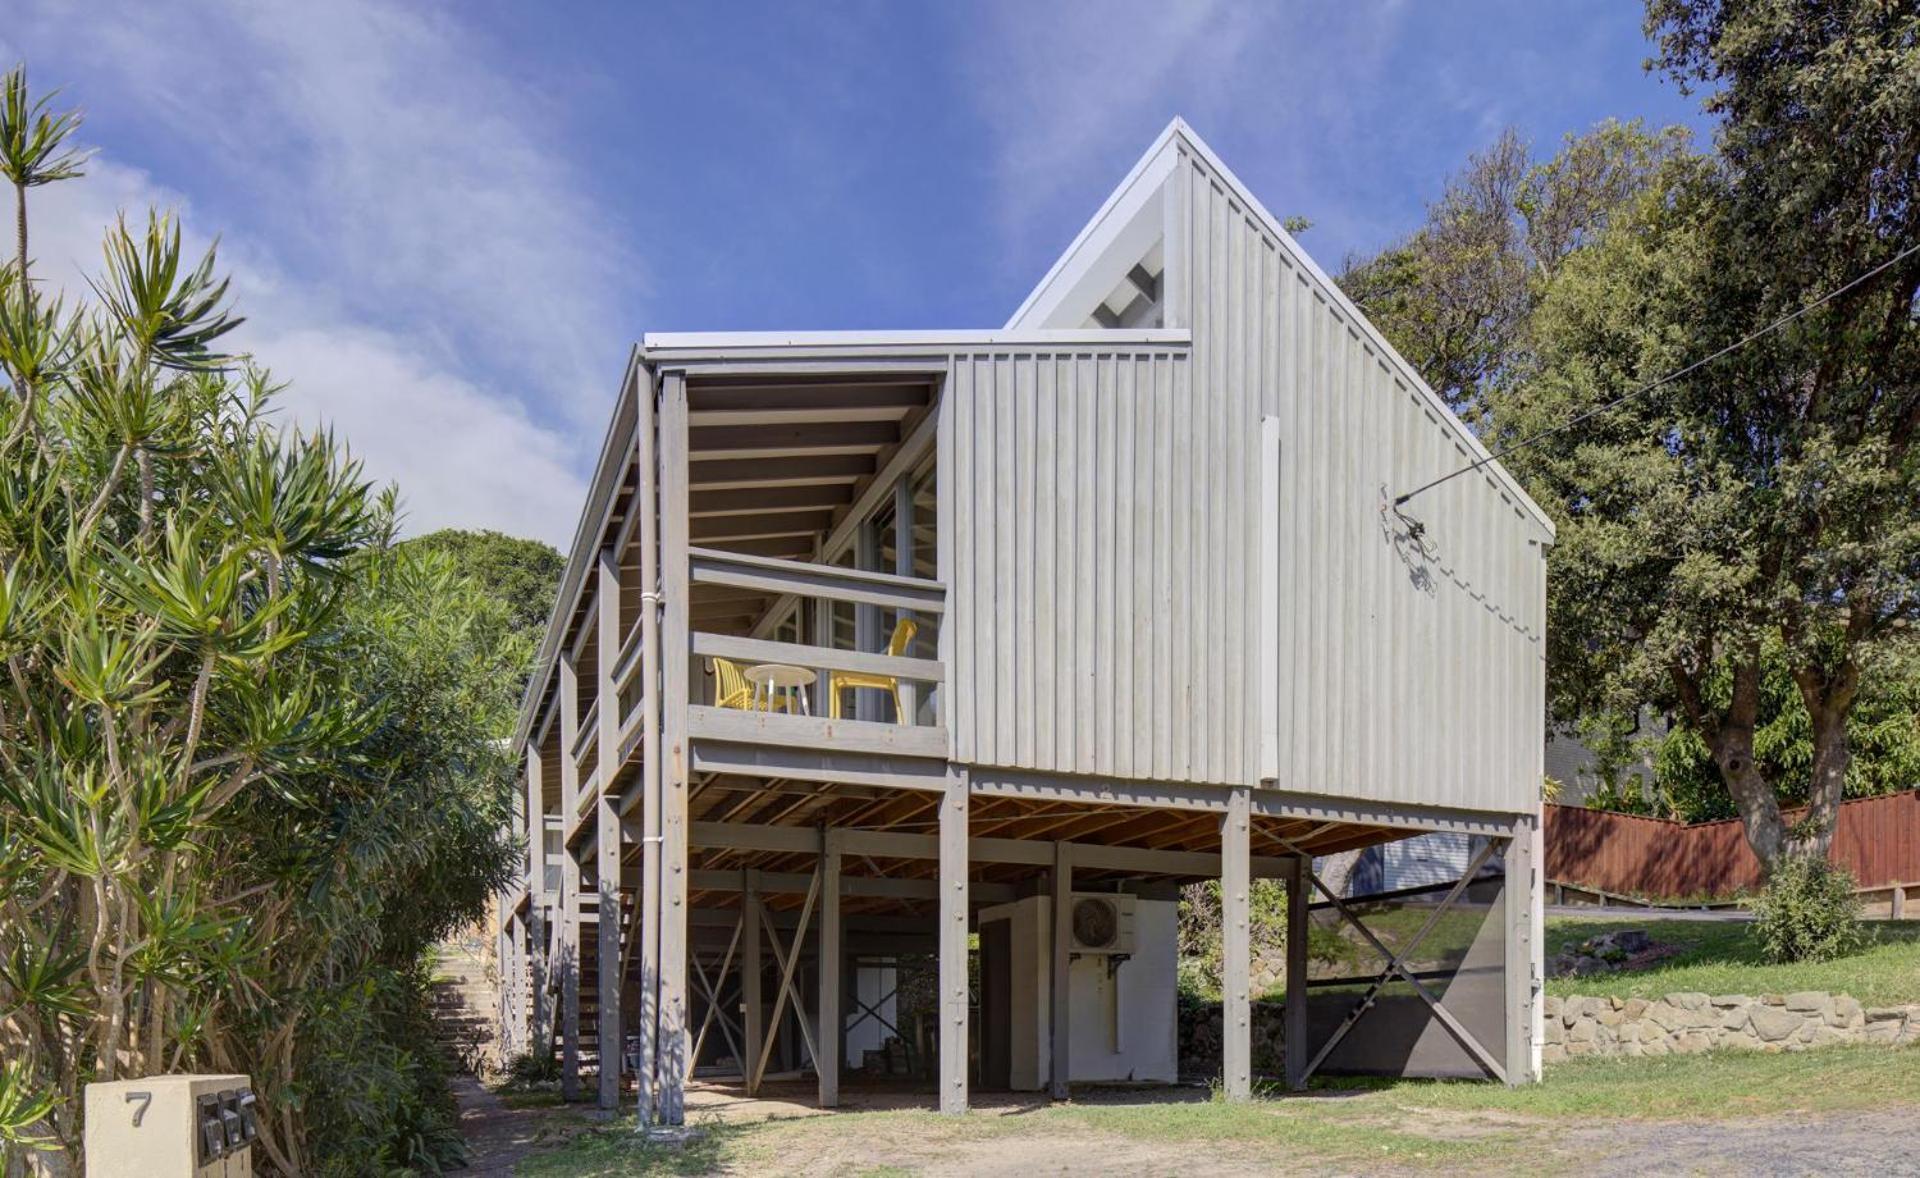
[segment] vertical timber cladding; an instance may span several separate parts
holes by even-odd
[[[1370,799],[1522,812],[1537,808],[1544,674],[1544,548],[1551,535],[1495,471],[1462,476],[1406,505],[1405,516],[1424,525],[1417,539],[1390,507],[1393,496],[1477,459],[1440,407],[1290,242],[1279,239],[1205,160],[1182,143],[1166,204],[1168,266],[1186,269],[1169,284],[1168,321],[1191,329],[1191,415],[1182,435],[1194,452],[1157,485],[1182,501],[1175,518],[1191,518],[1196,544],[1171,550],[1180,583],[1172,637],[1205,644],[1206,676],[1185,680],[1203,714],[1187,735],[1197,779],[1238,780],[1256,763],[1258,691],[1246,690],[1256,662],[1261,416],[1277,416],[1280,434],[1278,634],[1278,784],[1286,789]]]
[[[1121,777],[1244,784],[1253,772],[1251,613],[1252,557],[1245,551],[1249,512],[1240,483],[1256,467],[1255,440],[1236,428],[1221,403],[1194,398],[1187,348],[1116,343],[1114,350],[986,351],[955,356],[944,399],[950,442],[952,561],[948,575],[954,757],[964,763]]]

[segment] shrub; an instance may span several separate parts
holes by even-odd
[[[1753,935],[1758,938],[1770,960],[1777,962],[1824,961],[1843,956],[1857,948],[1862,939],[1854,878],[1818,854],[1786,855],[1776,864],[1766,888],[1753,905],[1755,917]]]

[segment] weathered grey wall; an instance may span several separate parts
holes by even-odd
[[[1195,412],[1185,349],[1140,347],[1117,353],[984,352],[955,357],[942,406],[940,471],[950,514],[942,522],[949,549],[951,701],[949,713],[957,761],[1113,776],[1216,782],[1246,781],[1244,608],[1229,618],[1215,606],[1228,521],[1244,514],[1238,487],[1209,457],[1208,417]]]
[[[1505,810],[1537,808],[1544,693],[1544,528],[1493,471],[1458,478],[1410,503],[1405,512],[1426,527],[1419,543],[1389,508],[1391,497],[1476,458],[1432,398],[1296,250],[1238,198],[1206,159],[1176,140],[1181,157],[1167,196],[1169,324],[1192,329],[1195,438],[1226,519],[1216,522],[1196,609],[1207,626],[1255,630],[1256,560],[1261,511],[1245,508],[1259,498],[1258,421],[1263,414],[1279,418],[1280,449],[1277,671],[1279,786],[1360,798]],[[1242,709],[1209,718],[1209,747],[1229,769],[1250,764],[1258,738]],[[1228,661],[1228,683],[1248,679],[1243,650]]]

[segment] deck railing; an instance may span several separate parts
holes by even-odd
[[[913,702],[903,717],[889,700],[886,711],[894,723],[876,723],[871,717],[840,721],[836,738],[928,753],[945,751],[942,718],[946,669],[940,660],[753,637],[695,632],[691,638],[696,674],[703,673],[708,659],[723,658],[747,668],[757,664],[782,664],[811,670],[817,679],[808,696],[813,716],[780,712],[703,717],[702,726],[737,731],[751,730],[772,742],[784,731],[805,744],[808,731],[821,728],[830,712],[827,691],[835,671],[898,681]],[[690,577],[693,584],[748,589],[783,598],[871,607],[914,617],[925,634],[935,632],[946,607],[946,586],[931,580],[695,548],[690,553]],[[932,723],[920,723],[918,701],[931,699]]]

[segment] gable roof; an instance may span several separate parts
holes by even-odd
[[[1166,181],[1176,172],[1182,148],[1200,158],[1286,254],[1320,289],[1322,294],[1384,355],[1392,368],[1434,409],[1476,461],[1491,459],[1486,447],[1337,285],[1298,244],[1273,215],[1182,118],[1170,122],[1016,310],[1006,325],[1009,331],[1080,325],[1160,235],[1162,228],[1158,213]],[[1550,542],[1556,531],[1552,520],[1498,461],[1487,461],[1480,469],[1498,481],[1545,531]]]

